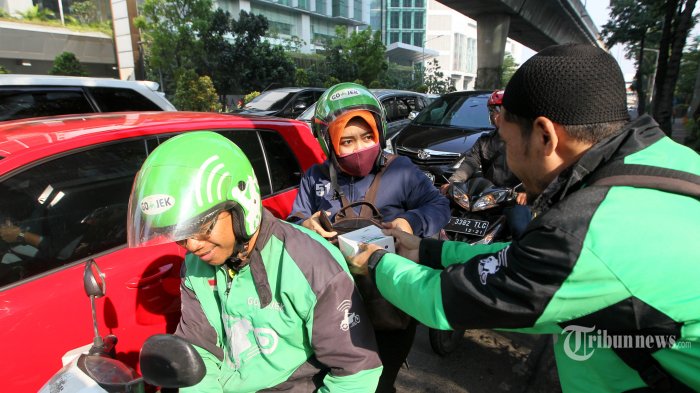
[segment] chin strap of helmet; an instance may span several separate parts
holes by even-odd
[[[244,222],[244,215],[239,205],[236,205],[229,210],[232,217],[232,228],[235,239],[233,252],[229,259],[235,266],[241,266],[241,261],[248,257],[249,252],[247,251],[251,237],[246,234]]]

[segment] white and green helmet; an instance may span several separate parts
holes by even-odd
[[[379,143],[382,149],[386,147],[385,135],[387,127],[385,111],[378,99],[365,87],[356,83],[344,82],[335,85],[327,89],[321,96],[317,102],[313,120],[312,121],[312,130],[320,145],[328,157],[335,156],[332,146],[328,130],[329,124],[342,115],[348,112],[356,110],[367,110],[374,116],[378,129],[379,139]]]
[[[241,149],[228,139],[216,133],[203,131],[187,133],[171,138],[156,148],[148,157],[135,178],[129,202],[127,233],[129,247],[152,245],[187,239],[201,232],[204,226],[216,217],[221,211],[230,210],[234,216],[233,229],[237,240],[246,241],[256,232],[261,222],[262,208],[259,186],[251,164]]]

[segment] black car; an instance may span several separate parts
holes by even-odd
[[[272,89],[265,91],[253,99],[240,109],[232,113],[259,116],[274,116],[288,118],[295,118],[298,116],[311,105],[316,102],[326,89],[313,87],[289,87],[285,88]]]
[[[426,94],[409,91],[386,89],[369,89],[377,98],[385,109],[387,123],[386,138],[389,141],[411,121],[409,117],[412,112],[419,112],[430,103],[431,98]],[[315,108],[315,103],[296,119],[306,122],[310,128]]]
[[[392,150],[398,154],[408,156],[418,167],[422,169],[437,183],[442,183],[443,179],[434,179],[428,168],[433,167],[438,167],[449,176],[457,168],[463,154],[468,151],[482,134],[496,129],[489,121],[487,102],[492,91],[461,91],[446,94],[437,99],[419,113],[392,141]]]

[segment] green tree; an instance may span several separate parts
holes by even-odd
[[[380,81],[381,87],[385,88],[416,91],[422,85],[419,72],[411,66],[403,66],[389,61],[387,69],[382,75]]]
[[[694,94],[694,89],[696,85],[696,81],[700,67],[700,36],[696,36],[693,41],[693,44],[687,48],[681,60],[680,71],[678,82],[676,85],[675,95],[677,102],[687,107],[690,104]]]
[[[658,36],[662,26],[659,15],[662,0],[647,0],[643,1],[633,0],[610,0],[610,20],[603,26],[601,33],[607,46],[611,47],[617,44],[625,45],[627,52],[627,58],[634,58],[637,68],[634,81],[633,88],[637,93],[638,99],[638,111],[640,115],[646,113],[647,95],[647,89],[654,65],[649,66],[648,55],[649,46],[658,46]]]
[[[31,7],[25,11],[18,13],[22,19],[33,21],[46,21],[55,19],[55,15],[53,11],[49,9],[45,8],[40,8],[38,4]]]
[[[369,28],[365,30],[348,34],[346,28],[342,26],[336,26],[336,37],[325,43],[324,53],[327,59],[328,75],[342,81],[362,80],[365,84],[369,84],[376,80],[380,80],[388,68],[385,52],[386,48],[382,42],[380,32],[374,32]]]
[[[504,57],[501,74],[501,80],[503,89],[507,85],[513,75],[520,65],[516,63],[514,57],[510,53],[506,52]]]
[[[4,66],[0,65],[0,74],[10,74],[10,71],[5,68]]]
[[[149,79],[162,80],[163,89],[167,92],[173,92],[178,77],[184,70],[195,69],[205,57],[216,54],[204,52],[198,39],[209,26],[213,13],[211,0],[145,0],[142,6],[140,15],[134,19],[134,24],[141,30],[147,62]]]
[[[71,4],[71,13],[80,23],[87,24],[97,21],[97,9],[94,1],[90,0],[84,0],[82,1],[76,1]]]
[[[192,70],[184,70],[181,74],[177,82],[177,87],[174,100],[174,105],[180,110],[184,110],[206,112],[213,112],[222,110],[218,95],[211,80],[208,76],[199,76]]]
[[[427,93],[438,94],[442,94],[456,90],[449,77],[445,77],[444,73],[441,71],[441,67],[437,58],[428,61],[427,64],[424,84],[427,86]]]
[[[52,75],[81,76],[87,76],[86,72],[74,54],[70,52],[63,52],[57,56],[54,60],[53,66],[48,73]]]
[[[654,84],[655,84],[653,114],[655,119],[660,125],[662,130],[668,135],[672,134],[673,95],[678,78],[681,60],[687,37],[695,22],[694,11],[697,0],[666,0],[664,7],[664,24],[659,45],[659,56]]]

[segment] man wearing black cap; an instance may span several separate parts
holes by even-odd
[[[349,262],[355,274],[370,274],[384,297],[428,326],[441,329],[507,328],[522,332],[554,334],[554,351],[564,392],[683,392],[700,391],[700,202],[700,155],[666,137],[651,117],[645,116],[628,123],[625,86],[619,66],[609,54],[594,46],[569,44],[545,48],[522,65],[506,87],[499,131],[505,142],[508,166],[523,182],[537,215],[518,242],[483,245],[420,239],[397,230],[386,231],[396,237],[400,256],[369,246]]]

